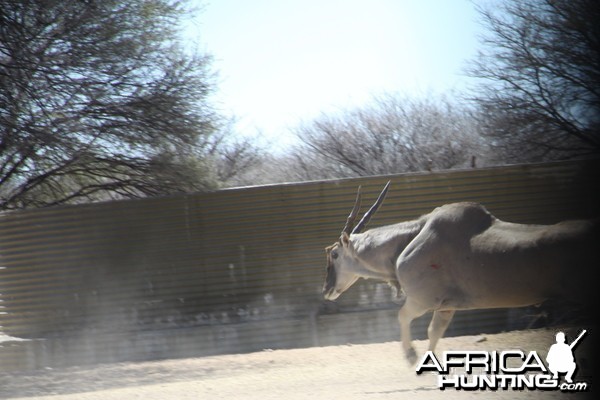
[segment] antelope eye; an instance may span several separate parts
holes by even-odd
[[[334,252],[331,253],[331,257],[334,259],[337,259],[338,257],[338,253],[334,251]]]

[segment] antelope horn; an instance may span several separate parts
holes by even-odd
[[[342,231],[343,234],[344,232],[349,235],[351,234],[354,225],[354,221],[355,221],[359,211],[360,211],[361,201],[361,186],[358,187],[358,188],[356,200],[353,208],[347,219],[346,224]]]
[[[375,213],[384,200],[391,182],[389,180],[378,197],[376,201],[373,205],[365,214],[358,224],[354,228],[351,233],[360,233],[363,228],[367,225],[371,218]]]

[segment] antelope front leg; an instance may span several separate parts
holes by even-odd
[[[408,298],[399,311],[398,318],[400,326],[402,346],[407,359],[411,365],[416,363],[417,359],[416,353],[412,345],[411,326],[412,320],[424,314],[426,310],[423,309],[412,302]]]
[[[446,310],[442,311],[434,311],[432,319],[428,327],[428,331],[429,345],[428,350],[434,351],[437,344],[439,340],[443,335],[452,319],[455,312],[454,310]]]

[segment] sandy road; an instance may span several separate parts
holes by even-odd
[[[417,375],[412,367],[405,362],[398,341],[378,344],[337,346],[303,349],[267,351],[247,354],[149,362],[127,363],[39,371],[25,374],[0,374],[0,398],[13,398],[79,400],[141,399],[145,400],[186,399],[371,399],[444,399],[453,398],[476,399],[518,399],[577,399],[591,397],[591,392],[576,395],[557,392],[535,391],[478,391],[472,392],[451,390],[439,391],[434,374]],[[531,330],[481,336],[467,336],[442,339],[439,350],[494,350],[521,349],[526,352],[534,350],[545,357],[549,347],[554,341],[555,330]],[[580,346],[576,353],[578,364],[589,362],[588,348]],[[427,341],[415,341],[417,350],[420,354],[426,349]],[[576,329],[567,335],[575,335]]]

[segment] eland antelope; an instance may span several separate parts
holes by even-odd
[[[323,292],[325,299],[334,301],[360,278],[384,280],[403,292],[405,300],[398,313],[403,348],[409,362],[414,363],[417,357],[411,342],[410,324],[414,319],[432,310],[433,316],[428,328],[429,350],[433,351],[449,324],[456,310],[518,307],[539,304],[550,298],[564,298],[589,304],[587,296],[593,289],[595,279],[591,278],[597,265],[598,235],[600,230],[597,221],[566,221],[551,225],[530,225],[505,222],[496,218],[478,203],[464,202],[444,205],[414,220],[380,227],[361,232],[382,203],[389,187],[389,181],[376,201],[359,222],[354,224],[360,210],[361,195],[359,186],[356,201],[337,242],[326,248],[327,262],[326,276]]]

